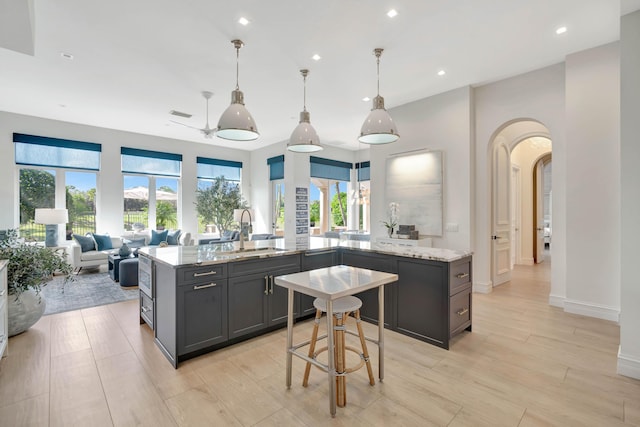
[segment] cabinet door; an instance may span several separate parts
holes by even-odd
[[[227,281],[223,279],[214,281],[197,283],[177,287],[178,305],[178,355],[182,355],[226,341],[228,336],[227,315]]]
[[[267,327],[268,321],[268,309],[267,300],[270,287],[270,282],[269,273],[265,271],[264,273],[252,274],[228,279],[229,285],[229,298],[228,302],[229,312],[229,337],[230,339],[258,331]]]
[[[399,279],[397,289],[397,329],[401,332],[440,346],[445,346],[449,336],[448,325],[449,314],[448,309],[448,303],[449,293],[446,263],[426,261],[407,261],[398,259],[398,271]]]
[[[312,251],[308,251],[302,254],[301,263],[301,271],[305,271],[337,265],[338,261],[338,254],[337,250],[333,249],[332,250]],[[302,317],[315,314],[316,310],[313,305],[314,297],[303,294],[299,294],[299,316]]]
[[[268,325],[283,324],[287,322],[288,312],[288,289],[274,284],[274,277],[281,275],[295,273],[299,271],[299,268],[290,268],[292,269],[279,270],[270,274],[270,285],[268,301],[268,310],[269,316]],[[294,316],[299,315],[299,299],[294,297],[295,304],[294,305]]]

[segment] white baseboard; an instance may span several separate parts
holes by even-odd
[[[488,282],[484,283],[480,282],[474,282],[472,288],[473,292],[485,294],[491,293],[493,288],[493,286],[492,282]]]
[[[565,298],[566,297],[555,295],[551,295],[550,293],[549,298],[549,305],[557,307],[564,308]]]
[[[618,357],[617,372],[618,374],[637,379],[640,379],[640,360],[630,356],[622,354],[619,346]]]
[[[535,264],[534,259],[535,258],[522,258],[521,260],[521,264],[531,266]]]
[[[566,299],[564,301],[564,311],[570,313],[576,314],[618,322],[619,322],[620,310],[619,308],[610,307],[602,305]]]

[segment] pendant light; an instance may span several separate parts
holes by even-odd
[[[239,89],[238,79],[239,73],[239,50],[243,45],[242,40],[231,40],[236,50],[236,87],[231,96],[231,104],[224,112],[220,118],[217,129],[216,135],[221,138],[229,140],[240,141],[249,141],[257,139],[259,136],[254,120],[244,105],[244,98],[243,94]]]
[[[304,86],[303,105],[303,110],[300,114],[300,120],[290,137],[290,141],[287,145],[287,149],[292,152],[307,153],[319,151],[323,149],[319,142],[319,138],[314,128],[310,123],[310,115],[306,108],[306,78],[309,72],[306,68],[299,71],[303,77]]]
[[[383,48],[375,48],[374,53],[377,64],[377,95],[373,100],[373,108],[368,116],[362,126],[361,133],[358,139],[360,142],[373,145],[376,144],[384,144],[394,142],[399,138],[396,126],[391,117],[384,107],[384,98],[379,95],[379,71],[380,57],[383,51]]]

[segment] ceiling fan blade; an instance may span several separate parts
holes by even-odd
[[[177,124],[194,129],[199,130],[203,130],[200,128],[198,128],[187,124],[172,120],[168,120],[171,122]]]

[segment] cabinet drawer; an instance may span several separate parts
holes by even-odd
[[[153,331],[154,327],[154,301],[149,296],[142,292],[140,292],[140,315],[151,328]]]
[[[471,283],[471,263],[470,259],[469,259],[458,262],[452,263],[450,266],[450,275],[449,280],[450,288],[450,295],[453,295],[461,291]]]
[[[467,289],[451,297],[450,302],[450,336],[451,336],[470,325],[471,319],[471,300],[472,298],[471,289]]]
[[[219,278],[226,278],[226,265],[222,264],[211,265],[185,268],[179,269],[178,276],[178,284],[184,284],[198,282],[214,281]]]
[[[230,277],[260,273],[274,272],[285,269],[293,271],[299,271],[300,265],[300,257],[298,253],[294,255],[283,255],[257,259],[246,259],[228,263]]]

